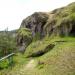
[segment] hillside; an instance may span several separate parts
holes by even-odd
[[[16,53],[16,56],[14,56],[14,61],[16,62],[11,71],[10,68],[1,70],[0,75],[75,75],[75,3],[72,3],[68,5],[64,7],[56,9],[50,12],[36,12],[32,14],[33,15],[27,17],[27,18],[23,20],[19,29],[17,32],[17,34],[16,38],[19,51],[23,53]]]
[[[21,24],[20,29],[25,28],[31,29],[30,30],[30,31],[32,35],[32,37],[36,40],[44,38],[46,36],[75,36],[75,3],[72,3],[68,5],[68,6],[53,10],[54,11],[48,12],[36,12],[32,14],[32,15],[27,17],[27,18],[23,20]],[[21,37],[20,37],[20,39],[18,37],[19,42],[20,40],[22,38],[24,37]]]
[[[29,29],[31,29],[33,36],[37,34],[35,33],[40,33],[41,36],[48,35],[46,34],[52,35],[53,33],[57,35],[62,35],[63,37],[63,35],[67,36],[71,34],[72,35],[73,34],[74,36],[75,28],[75,24],[74,26],[75,22],[74,20],[75,18],[75,3],[72,3],[68,5],[68,6],[53,10],[54,11],[48,12],[36,12],[22,21],[20,29],[21,28],[25,28],[25,27]]]

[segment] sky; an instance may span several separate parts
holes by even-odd
[[[59,8],[63,6],[65,6],[72,2],[75,2],[75,0],[0,0],[0,30],[6,30],[4,29],[8,28],[8,30],[12,30],[17,29],[20,27],[22,20],[26,18],[28,16],[34,13],[35,12],[40,12],[38,11],[43,12],[49,12],[57,8]]]

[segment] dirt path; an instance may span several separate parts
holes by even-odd
[[[36,65],[34,59],[31,59],[28,64],[27,64],[25,68],[28,69],[30,69],[31,67],[31,69],[35,67]]]
[[[24,66],[19,70],[18,75],[30,75],[30,74],[34,68],[35,68],[37,64],[35,60],[33,59],[31,59],[28,63],[28,64]]]

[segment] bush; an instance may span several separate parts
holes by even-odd
[[[16,49],[16,43],[14,38],[7,33],[5,32],[1,33],[3,34],[0,33],[0,58],[15,51],[16,51],[17,47]]]
[[[32,41],[32,34],[30,30],[30,29],[25,28],[21,28],[18,30],[17,39],[17,43],[18,45],[22,45],[24,42],[26,46]]]

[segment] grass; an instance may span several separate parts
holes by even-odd
[[[23,55],[19,54],[19,53],[14,57],[15,63],[14,67],[11,69],[10,68],[6,69],[0,71],[0,75],[21,75],[19,74],[23,75],[75,75],[75,38],[73,37],[66,37],[60,38],[62,37],[57,37],[53,38],[52,36],[52,38],[48,37],[46,37],[41,41],[34,42],[28,46],[30,47],[28,48],[26,53]],[[35,51],[43,50],[47,45],[48,45],[51,44],[55,44],[54,48],[48,52],[39,57],[32,58],[33,60],[34,58],[37,62],[36,68],[35,66],[33,69],[25,71],[24,70],[22,74],[21,73],[21,69],[23,70],[24,68],[23,67],[28,63],[31,58],[27,58],[26,57],[26,56],[33,53],[35,49]]]
[[[39,63],[38,65],[43,68],[40,69],[39,67],[39,70],[37,66],[37,69],[36,67],[33,73],[29,75],[75,75],[75,65],[74,61],[75,63],[74,57],[75,59],[75,38],[71,37],[69,37],[61,38],[57,37],[56,40],[55,39],[51,40],[51,42],[56,44],[56,46],[49,52],[45,54],[37,59],[39,61],[42,63],[42,62],[45,63],[40,65]],[[58,41],[63,41],[63,40],[67,42],[62,42],[60,43],[61,42],[57,43],[54,41]],[[49,38],[48,42],[50,40]]]
[[[38,66],[33,70],[32,69],[33,72],[29,75],[75,75],[75,38],[71,37],[59,38],[58,36],[55,41],[55,39],[51,40],[51,42],[56,44],[56,46],[50,51],[42,56],[37,58],[38,62]],[[44,63],[43,64],[39,64],[39,62],[40,60],[40,63]],[[60,42],[56,42],[56,41],[60,41]],[[66,42],[61,42],[63,41],[64,41]],[[47,40],[46,42],[48,43]],[[42,44],[44,44],[43,42]]]
[[[24,55],[23,55],[19,53],[17,53],[14,57],[13,61],[14,59],[14,63],[12,67],[11,66],[7,68],[5,68],[2,70],[0,70],[0,75],[16,75],[16,74],[19,70],[21,68],[25,65],[27,64],[27,62],[31,59],[29,58],[25,59]]]
[[[27,57],[33,54],[34,53],[36,53],[40,51],[44,51],[45,48],[50,44],[52,43],[50,42],[54,41],[50,39],[52,38],[46,37],[42,40],[36,41],[37,42],[32,42],[27,48],[25,52],[25,56]]]
[[[0,70],[0,75],[75,75],[75,37],[69,37],[71,36],[65,37],[55,37],[57,36],[53,37],[53,36],[48,37],[50,30],[51,32],[50,27],[51,29],[53,28],[57,28],[55,29],[59,28],[58,30],[60,29],[60,32],[58,31],[55,31],[62,35],[61,29],[62,31],[61,27],[63,28],[64,26],[63,32],[66,36],[66,33],[68,34],[69,31],[66,32],[66,28],[67,29],[69,29],[71,24],[74,25],[75,23],[74,24],[75,18],[75,3],[73,4],[71,4],[64,8],[56,9],[57,10],[54,14],[50,14],[50,18],[51,17],[44,26],[44,30],[45,30],[47,34],[46,38],[45,36],[42,40],[38,40],[40,39],[40,34],[38,33],[37,32],[34,38],[33,39],[31,35],[32,35],[30,30],[26,28],[22,28],[18,30],[18,35],[17,33],[18,38],[22,37],[22,39],[24,39],[25,43],[27,40],[27,44],[29,40],[29,44],[30,43],[32,39],[32,43],[30,45],[26,45],[28,46],[26,49],[25,53],[23,55],[19,53],[16,54],[16,56],[14,56],[14,63],[15,63],[13,67],[12,68],[10,67],[7,68],[7,65],[8,61],[5,65],[5,61],[2,63],[0,63],[0,65],[6,67],[2,70]],[[37,57],[35,56],[36,57],[34,58],[30,56],[39,52],[42,52],[50,45],[52,44],[55,46],[52,48],[48,47],[48,52],[46,52],[42,55]],[[33,65],[31,67],[33,68],[28,68],[28,70],[26,70],[26,65],[30,62],[31,58],[33,61],[34,59],[37,61],[33,63],[37,66],[35,67],[33,67],[34,66],[32,62],[31,64]],[[43,21],[39,19],[39,23],[41,21]],[[35,14],[37,14],[36,12]],[[37,64],[35,64],[36,62]]]

